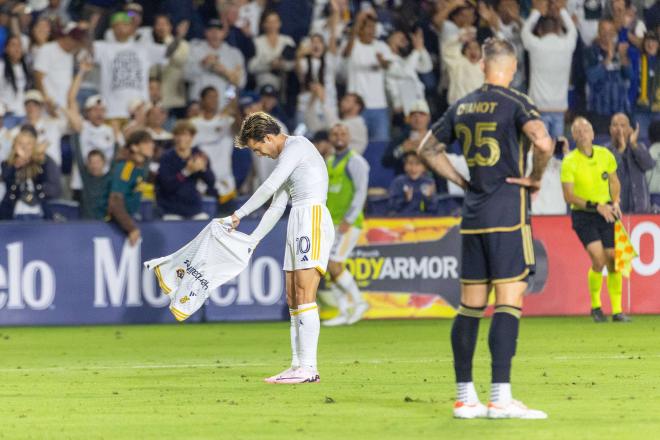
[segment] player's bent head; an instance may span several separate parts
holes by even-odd
[[[482,49],[484,70],[486,74],[510,74],[512,78],[517,68],[516,48],[508,41],[498,38],[489,38],[484,42]]]
[[[249,148],[259,155],[273,158],[277,156],[275,142],[277,138],[281,133],[281,127],[275,118],[264,112],[256,112],[249,115],[243,120],[239,134],[235,137],[235,143],[238,148]]]

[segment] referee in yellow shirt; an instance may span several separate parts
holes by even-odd
[[[577,147],[564,158],[561,170],[561,179],[564,197],[571,209],[573,228],[586,250],[592,263],[588,273],[588,284],[591,297],[591,315],[595,322],[606,322],[607,320],[602,311],[600,298],[602,282],[602,270],[606,265],[608,269],[607,283],[612,309],[612,321],[617,322],[627,322],[631,320],[622,313],[622,274],[615,271],[614,256],[614,223],[621,215],[620,204],[620,184],[616,171],[617,167],[615,157],[607,148],[593,145],[594,133],[592,126],[585,118],[579,117],[572,124],[571,131]]]

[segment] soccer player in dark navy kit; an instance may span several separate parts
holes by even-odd
[[[506,40],[490,39],[484,44],[482,65],[485,75],[484,85],[453,104],[438,122],[434,124],[421,143],[418,152],[430,169],[466,189],[461,228],[462,242],[461,303],[451,331],[451,337],[457,386],[457,400],[454,406],[454,417],[473,418],[477,417],[538,419],[548,417],[544,412],[530,409],[512,398],[510,383],[511,361],[515,351],[524,294],[529,276],[534,273],[534,256],[529,216],[529,193],[539,189],[543,172],[552,152],[553,143],[542,122],[536,108],[527,96],[508,87],[517,69],[515,49]],[[479,321],[486,309],[489,289],[495,287],[496,302],[489,335],[489,344],[492,360],[492,387],[488,407],[480,403],[472,379],[472,361],[477,340]],[[455,141],[459,142],[469,167],[470,177],[469,183],[452,167],[445,154],[446,147]],[[531,173],[527,178],[526,159],[529,148],[533,148],[533,163]]]

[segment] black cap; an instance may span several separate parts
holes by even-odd
[[[267,85],[262,86],[260,90],[260,95],[263,96],[276,96],[278,95],[278,91],[274,86],[270,84],[265,84]]]
[[[208,21],[206,27],[209,28],[214,28],[223,29],[224,26],[222,21],[218,19],[212,19]]]

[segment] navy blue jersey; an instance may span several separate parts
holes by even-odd
[[[511,89],[488,84],[483,86],[454,103],[431,129],[437,140],[448,146],[457,139],[460,143],[470,171],[470,181],[464,204],[461,233],[481,233],[511,231],[519,229],[529,221],[528,208],[528,192],[520,186],[506,183],[506,177],[521,177],[525,175],[526,158],[530,144],[522,129],[526,122],[541,118],[538,110],[526,95]]]

